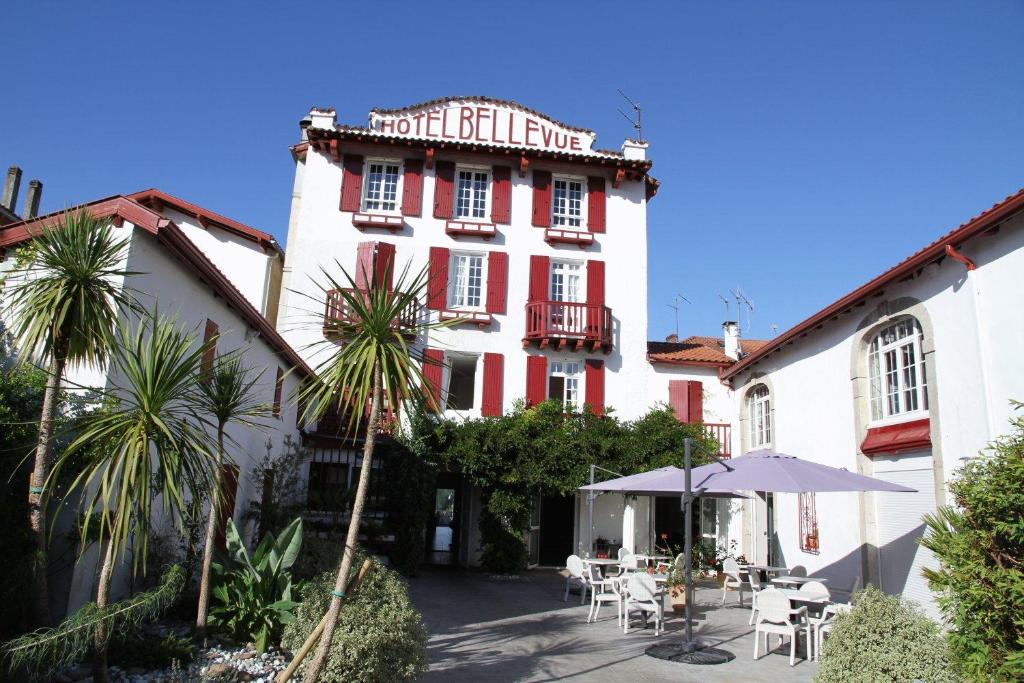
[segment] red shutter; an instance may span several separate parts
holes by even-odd
[[[237,489],[238,467],[231,464],[222,464],[220,469],[221,483],[219,494],[219,503],[217,511],[217,522],[215,540],[215,547],[223,551],[226,546],[226,529],[228,520],[233,518],[235,506]]]
[[[587,359],[585,362],[585,403],[589,405],[594,413],[600,415],[604,413],[605,375],[604,361],[599,359]]]
[[[550,227],[551,223],[552,188],[552,175],[550,171],[533,170],[533,204],[532,225],[539,227]]]
[[[374,274],[377,285],[385,287],[389,291],[393,288],[393,275],[395,267],[395,245],[389,243],[381,242],[377,244],[377,247],[374,268]]]
[[[503,354],[486,352],[483,359],[483,390],[481,412],[482,416],[501,416],[503,404],[503,374],[504,358]]]
[[[678,421],[683,422],[687,422],[689,417],[689,407],[688,380],[669,380],[669,403],[673,410]]]
[[[493,184],[492,211],[491,218],[494,223],[506,224],[510,223],[511,177],[511,167],[505,166],[494,166],[493,171]]]
[[[442,219],[451,219],[453,214],[453,202],[455,165],[452,161],[436,161],[435,168],[434,217]]]
[[[343,158],[343,175],[341,193],[340,210],[345,211],[356,212],[360,210],[361,198],[361,184],[364,160],[362,156],[345,154]]]
[[[406,159],[404,163],[403,188],[403,193],[401,209],[402,214],[406,216],[420,216],[422,212],[423,161],[418,159]]]
[[[273,417],[279,418],[281,414],[282,399],[284,380],[284,371],[279,367],[276,372],[276,377],[274,394],[274,398],[272,406],[272,411]]]
[[[506,252],[492,251],[488,255],[487,297],[486,304],[486,312],[502,314],[506,313],[506,300],[508,265],[508,256]]]
[[[606,213],[605,204],[606,200],[605,185],[605,179],[602,177],[588,177],[588,228],[590,232],[599,233],[604,233],[606,230],[606,221],[605,217]]]
[[[528,301],[544,301],[548,299],[548,283],[550,262],[549,257],[533,255],[530,260],[530,272]]]
[[[688,422],[693,423],[703,423],[703,400],[702,381],[692,380],[687,382],[688,404]]]
[[[594,260],[587,260],[587,304],[602,306],[605,304],[605,262]]]
[[[536,405],[547,399],[547,359],[543,356],[527,356],[526,406]]]
[[[431,246],[429,254],[428,290],[427,299],[428,308],[435,310],[442,310],[446,308],[447,304],[448,271],[449,259],[449,249]]]
[[[355,267],[355,273],[353,278],[356,284],[356,288],[362,291],[366,291],[370,289],[370,284],[374,275],[374,258],[377,246],[377,242],[360,242],[357,247],[357,259]]]
[[[216,356],[217,348],[217,339],[219,335],[219,327],[214,321],[207,319],[204,332],[204,337],[203,341],[204,349],[201,358],[201,373],[205,375],[211,373]]]
[[[440,411],[442,407],[441,398],[441,384],[444,359],[444,353],[441,349],[424,349],[422,370],[425,392],[428,398],[428,410]]]

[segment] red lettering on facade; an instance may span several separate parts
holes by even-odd
[[[392,133],[394,132],[395,120],[380,120],[380,132]]]
[[[476,109],[475,126],[475,140],[481,142],[487,142],[488,139],[480,136],[483,129],[482,122],[491,118],[490,109],[485,107],[480,107]]]
[[[499,111],[494,109],[491,121],[492,124],[491,129],[491,138],[492,142],[497,143],[504,143],[505,141],[498,138],[497,133],[497,120]]]
[[[440,120],[440,113],[436,111],[432,111],[427,114],[426,136],[431,137],[437,137],[437,133],[432,132],[432,124],[435,122]]]
[[[580,138],[576,136],[572,136],[570,139],[570,149],[577,151],[582,151],[581,143]]]
[[[447,127],[448,116],[448,109],[442,110],[441,129],[441,137],[448,139],[455,139],[456,136],[447,134],[448,126]]]
[[[413,118],[415,122],[415,135],[421,135],[421,126],[422,120],[425,114],[421,112],[421,113],[414,115]]]
[[[568,135],[566,134],[555,132],[554,137],[555,142],[555,146],[560,149],[565,149],[568,145]]]
[[[514,140],[513,134],[514,130],[514,116],[512,112],[508,112],[508,143],[514,145],[522,144],[520,143],[522,142]]]
[[[526,118],[526,127],[524,144],[527,146],[537,147],[537,144],[531,141],[531,134],[539,131],[540,127],[537,121],[531,118]]]
[[[410,133],[411,123],[408,119],[403,119],[398,120],[396,127],[398,134],[406,135]]]
[[[546,126],[541,126],[541,134],[543,142],[543,147],[551,147],[551,139],[553,131]]]
[[[460,112],[459,133],[458,138],[464,140],[472,140],[474,132],[474,128],[473,119],[474,113],[472,109],[468,107],[461,107]],[[467,123],[468,125],[468,133],[467,130]]]

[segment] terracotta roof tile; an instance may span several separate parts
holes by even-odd
[[[653,363],[700,364],[730,365],[736,362],[725,354],[723,340],[716,337],[694,335],[678,342],[666,342],[648,341],[648,360]],[[745,354],[752,353],[769,342],[765,340],[750,340],[744,339],[740,341],[741,352]]]

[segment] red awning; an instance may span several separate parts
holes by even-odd
[[[869,455],[873,454],[890,453],[927,448],[931,446],[930,431],[930,420],[927,418],[908,422],[869,429],[866,437],[860,447],[862,452]]]

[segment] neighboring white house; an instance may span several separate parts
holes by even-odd
[[[749,559],[772,564],[803,565],[812,573],[829,577],[834,588],[846,588],[854,576],[918,601],[934,614],[936,609],[920,568],[934,565],[934,558],[916,543],[923,533],[922,515],[947,502],[946,484],[956,469],[1010,427],[1010,399],[1024,399],[1024,320],[1019,301],[1024,270],[1024,189],[925,247],[889,270],[745,356],[723,372],[734,388],[732,454],[765,448],[907,485],[918,493],[863,493],[778,494],[744,503],[742,531],[731,533]]]
[[[126,278],[123,286],[132,289],[142,304],[196,331],[196,345],[215,336],[217,353],[244,349],[244,363],[264,373],[257,387],[268,404],[274,405],[274,416],[263,421],[264,431],[231,425],[229,449],[237,467],[229,469],[224,492],[230,503],[231,514],[240,526],[255,492],[251,477],[252,469],[266,453],[268,438],[274,453],[279,453],[286,438],[299,439],[295,404],[289,400],[301,379],[311,373],[301,358],[289,347],[262,314],[276,303],[275,269],[279,270],[283,254],[271,236],[166,194],[151,190],[133,195],[108,197],[76,208],[100,217],[109,217],[128,246],[122,268],[137,273]],[[54,581],[55,604],[66,598],[69,611],[90,599],[95,589],[95,547],[80,559],[71,572],[63,572]],[[60,213],[0,227],[0,273],[8,271],[14,262],[13,250],[36,232],[60,219]],[[111,389],[113,379],[105,368],[70,369],[66,377],[67,385]],[[128,566],[121,566],[115,575],[114,590],[115,597],[128,587]]]

